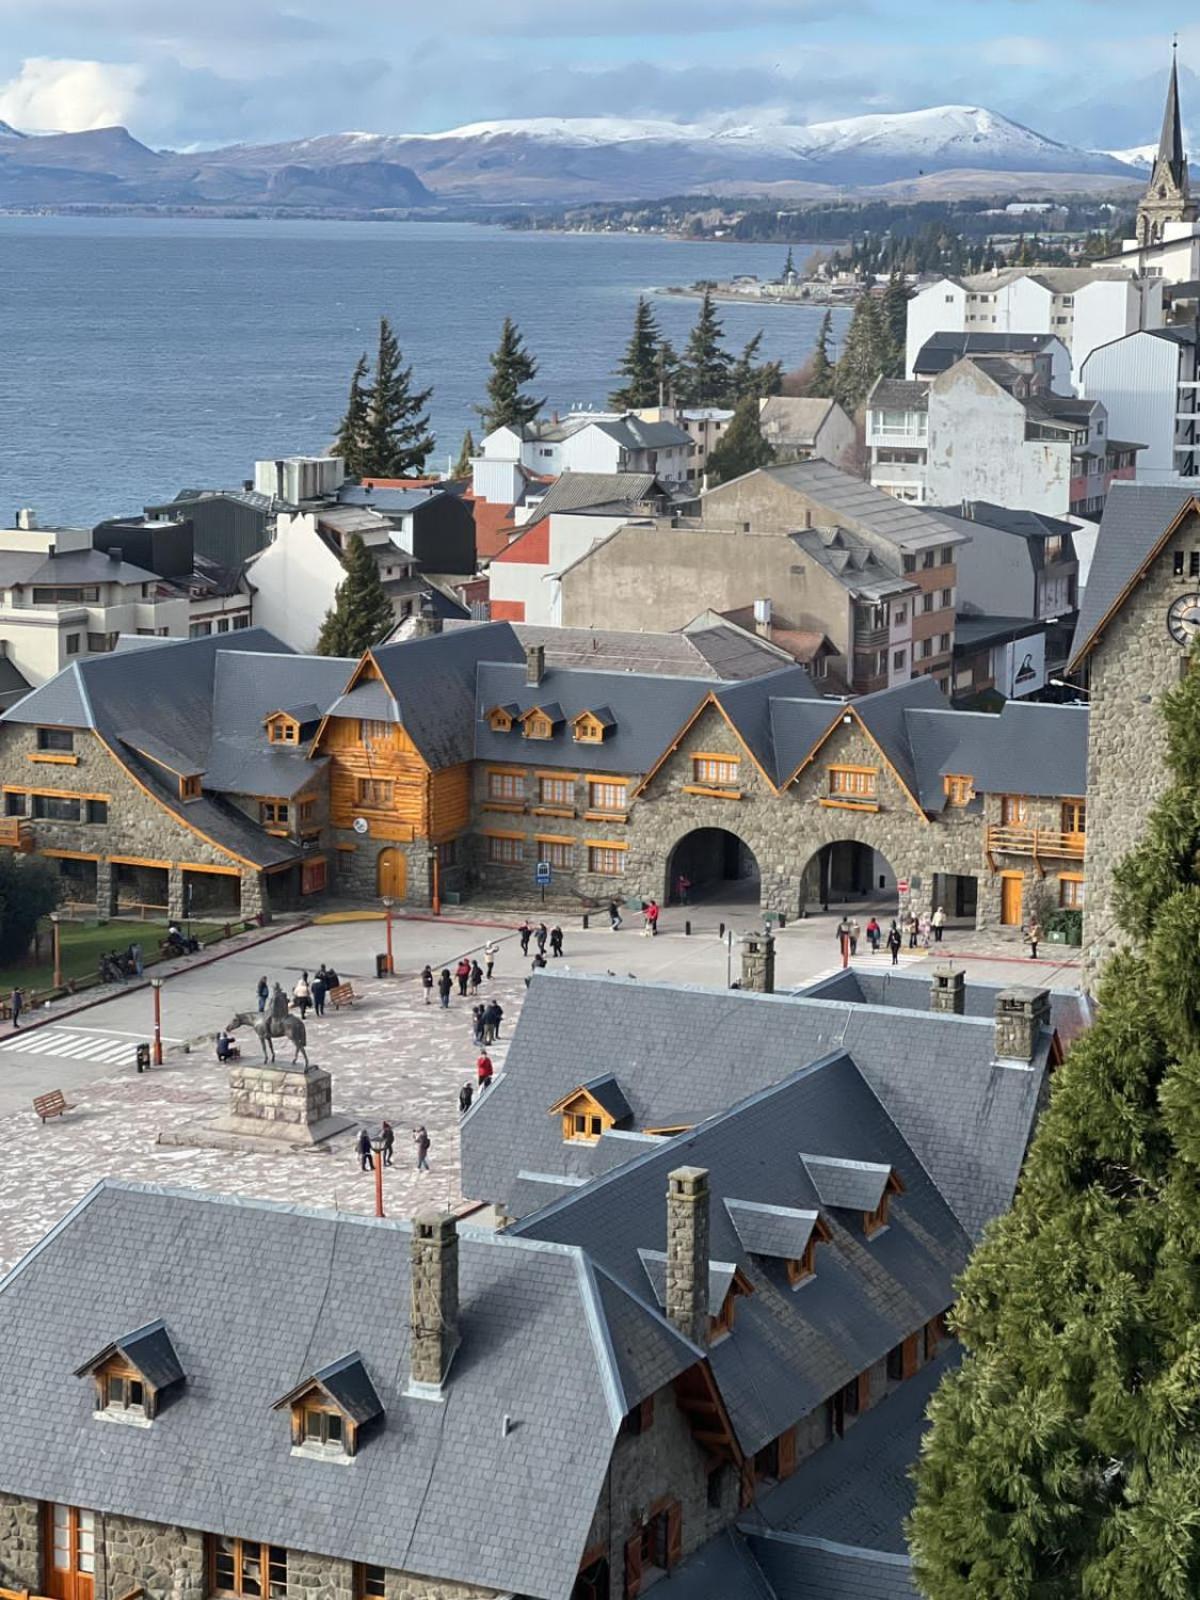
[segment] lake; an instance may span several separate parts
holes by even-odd
[[[528,233],[481,225],[0,216],[0,527],[22,506],[33,506],[44,523],[81,524],[136,511],[185,487],[235,486],[251,475],[255,458],[324,452],[335,432],[355,358],[374,344],[380,313],[391,317],[417,382],[431,386],[439,465],[457,453],[465,426],[480,427],[471,407],[482,399],[489,360],[505,313],[514,316],[541,367],[535,390],[552,410],[603,403],[628,335],[637,294],[658,287],[745,272],[778,276],[787,247],[684,242],[644,236]],[[733,350],[762,327],[764,355],[795,367],[810,353],[822,309],[722,305],[720,315]],[[663,331],[681,350],[698,309],[695,300],[658,297],[655,308]],[[849,313],[833,313],[839,333]]]

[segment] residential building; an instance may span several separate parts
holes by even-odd
[[[917,505],[925,503],[928,465],[928,412],[929,390],[927,381],[880,378],[874,384],[866,402],[865,441],[869,456],[869,475],[871,484],[898,500]]]
[[[837,402],[831,399],[772,396],[760,401],[760,430],[765,441],[771,445],[779,461],[822,459],[843,470],[853,471],[858,457],[858,440],[853,420]]]
[[[255,492],[252,488],[236,489],[184,489],[173,500],[144,507],[146,517],[152,521],[185,519],[192,525],[194,554],[197,562],[210,562],[224,570],[237,570],[269,542],[273,517],[273,501],[271,496]]]
[[[159,590],[164,599],[168,593],[185,594],[188,600],[188,634],[192,637],[237,630],[250,626],[252,615],[252,593],[241,562],[229,568],[195,552],[195,529],[189,518],[134,517],[109,519],[92,529],[92,545],[100,551],[114,552],[156,575],[161,581]]]
[[[1039,357],[1049,359],[1050,389],[1066,395],[1072,391],[1072,367],[1070,351],[1058,335],[1039,333],[986,333],[960,332],[936,332],[924,342],[913,362],[913,378],[929,381],[965,357],[989,356],[1005,358],[1017,366],[1030,369]]]
[[[1080,369],[1080,394],[1102,401],[1114,434],[1144,441],[1136,466],[1139,482],[1161,483],[1200,474],[1200,353],[1195,322],[1130,334],[1093,350]]]
[[[692,441],[693,449],[687,464],[687,483],[700,485],[704,480],[710,453],[721,441],[734,415],[733,409],[726,407],[680,407],[673,404],[664,404],[659,406],[639,408],[634,414],[644,422],[652,423],[663,422],[671,423],[682,429]]]
[[[521,428],[502,427],[483,439],[480,457],[473,462],[473,487],[476,494],[494,503],[518,504],[528,472],[549,480],[564,472],[650,474],[668,485],[686,484],[696,446],[686,429],[673,421],[645,421],[636,413],[573,412],[564,418],[537,422]]]
[[[417,572],[443,576],[467,577],[475,572],[477,560],[474,520],[470,502],[456,489],[439,486],[391,487],[369,481],[364,484],[346,484],[338,491],[337,506],[369,509],[386,519],[392,530],[392,541],[412,553]]]

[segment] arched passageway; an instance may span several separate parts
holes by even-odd
[[[708,827],[691,831],[678,841],[668,857],[665,889],[666,903],[679,903],[683,900],[758,905],[760,893],[760,871],[754,852],[739,836],[725,829]]]
[[[821,845],[809,860],[803,875],[803,900],[807,910],[827,910],[830,906],[873,903],[896,906],[898,892],[896,874],[886,856],[871,845],[846,838]]]

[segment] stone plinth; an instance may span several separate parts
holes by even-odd
[[[220,1116],[160,1135],[160,1143],[224,1148],[289,1146],[310,1150],[353,1125],[353,1119],[332,1114],[332,1074],[314,1065],[302,1070],[277,1064],[265,1066],[237,1061],[229,1069],[229,1110]]]

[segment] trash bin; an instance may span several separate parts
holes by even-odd
[[[143,1073],[149,1069],[151,1061],[151,1048],[149,1044],[143,1042],[136,1045],[136,1065],[138,1073]]]
[[[381,978],[389,975],[389,962],[386,953],[377,953],[375,960],[376,978]]]

